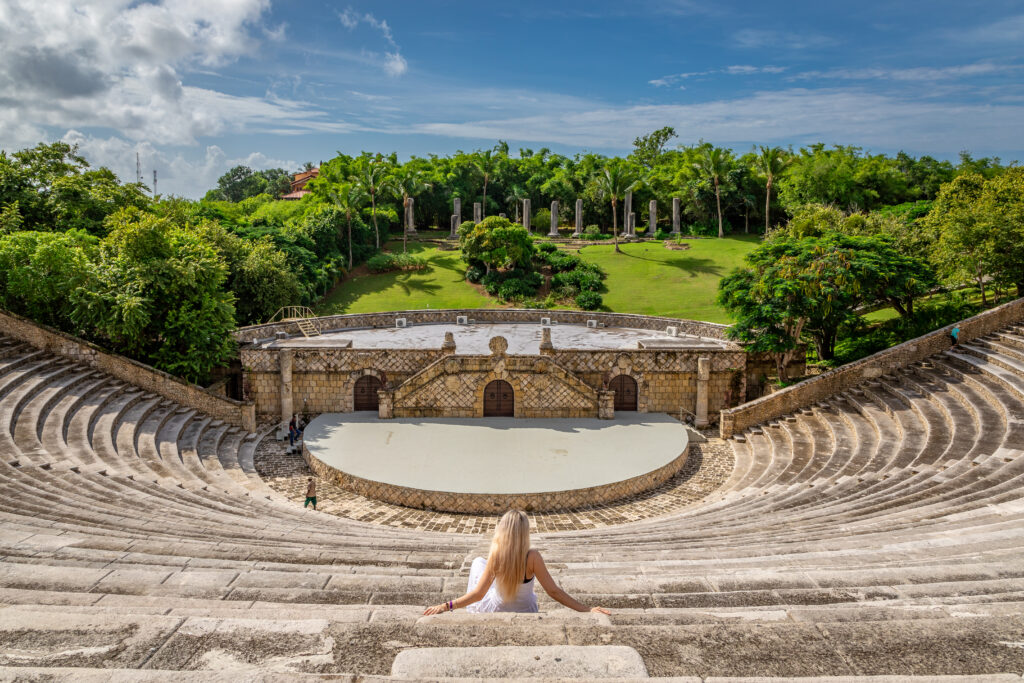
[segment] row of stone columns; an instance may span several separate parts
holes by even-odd
[[[632,208],[632,192],[625,196],[623,235],[636,236],[636,218]],[[450,238],[456,238],[457,230],[462,221],[461,198],[454,198],[453,203],[454,212],[451,217]],[[575,221],[573,237],[579,237],[583,232],[583,199],[577,199],[575,205]],[[676,197],[672,199],[672,234],[680,235],[680,198]],[[648,228],[648,236],[653,236],[657,228],[657,201],[652,199],[649,203]],[[557,237],[559,201],[551,202],[551,221],[548,236]],[[522,224],[528,232],[532,232],[531,221],[531,200],[527,198],[522,200],[523,219]],[[413,198],[409,197],[406,209],[407,232],[411,234],[416,232],[413,219]],[[477,202],[473,204],[474,223],[479,223],[482,219],[482,204]],[[499,215],[505,218],[505,213]]]

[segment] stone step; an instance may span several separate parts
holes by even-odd
[[[427,678],[460,678],[527,679],[546,678],[592,680],[619,678],[637,679],[648,678],[648,672],[641,656],[634,648],[625,646],[554,646],[453,647],[439,648],[411,648],[400,651],[392,664],[391,672],[392,676],[421,680]]]

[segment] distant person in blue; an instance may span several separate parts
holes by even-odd
[[[958,339],[960,331],[959,327],[955,327],[951,330],[950,335],[953,347],[958,347]]]
[[[290,449],[294,449],[296,441],[300,439],[304,430],[305,425],[300,415],[293,415],[289,423],[289,435]]]

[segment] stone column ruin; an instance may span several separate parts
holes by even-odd
[[[575,231],[573,234],[574,237],[579,237],[583,231],[583,199],[577,198],[575,206]]]
[[[454,214],[457,218],[458,225],[462,223],[462,214],[461,199],[457,197],[453,199],[454,209]]]
[[[675,236],[680,234],[680,198],[674,197],[672,200],[672,232]]]
[[[539,353],[542,355],[548,355],[552,354],[554,349],[551,336],[551,327],[542,327],[542,338],[539,347]]]
[[[697,385],[695,415],[695,426],[699,428],[707,427],[708,423],[708,394],[710,375],[711,361],[710,357],[699,357],[697,364]]]
[[[635,236],[635,218],[636,220],[635,212],[630,212],[628,216],[628,220],[627,224],[628,228],[628,234],[631,236]]]
[[[623,221],[626,235],[630,234],[629,224],[629,217],[632,212],[632,192],[628,192],[625,197],[624,204],[624,210]]]
[[[549,237],[558,237],[558,212],[559,202],[556,200],[551,202],[550,230],[548,234]]]
[[[482,206],[480,202],[475,202],[473,206],[473,217],[474,223],[480,223],[482,220]]]
[[[459,216],[456,214],[452,214],[451,218],[450,237],[453,239],[458,237],[457,231],[460,224],[459,221]]]
[[[647,231],[647,235],[648,239],[653,239],[657,228],[657,201],[653,199],[649,201],[649,219]]]
[[[531,200],[528,198],[523,199],[523,226],[528,232],[532,232],[531,227]]]
[[[408,197],[406,203],[405,211],[406,225],[406,232],[409,234],[416,234],[416,229],[414,223],[414,197]]]
[[[293,367],[294,351],[290,349],[281,349],[279,353],[280,383],[280,408],[281,422],[278,432],[278,438],[287,438],[288,432],[288,425],[294,412],[293,407]]]

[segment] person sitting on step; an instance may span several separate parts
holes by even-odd
[[[609,614],[609,610],[599,607],[588,607],[573,598],[557,585],[549,573],[539,551],[530,548],[529,521],[525,512],[510,509],[500,520],[493,535],[488,560],[478,556],[472,563],[466,595],[426,608],[424,615],[431,615],[466,607],[467,612],[479,613],[502,612],[539,612],[534,588],[535,578],[552,599],[576,611]]]

